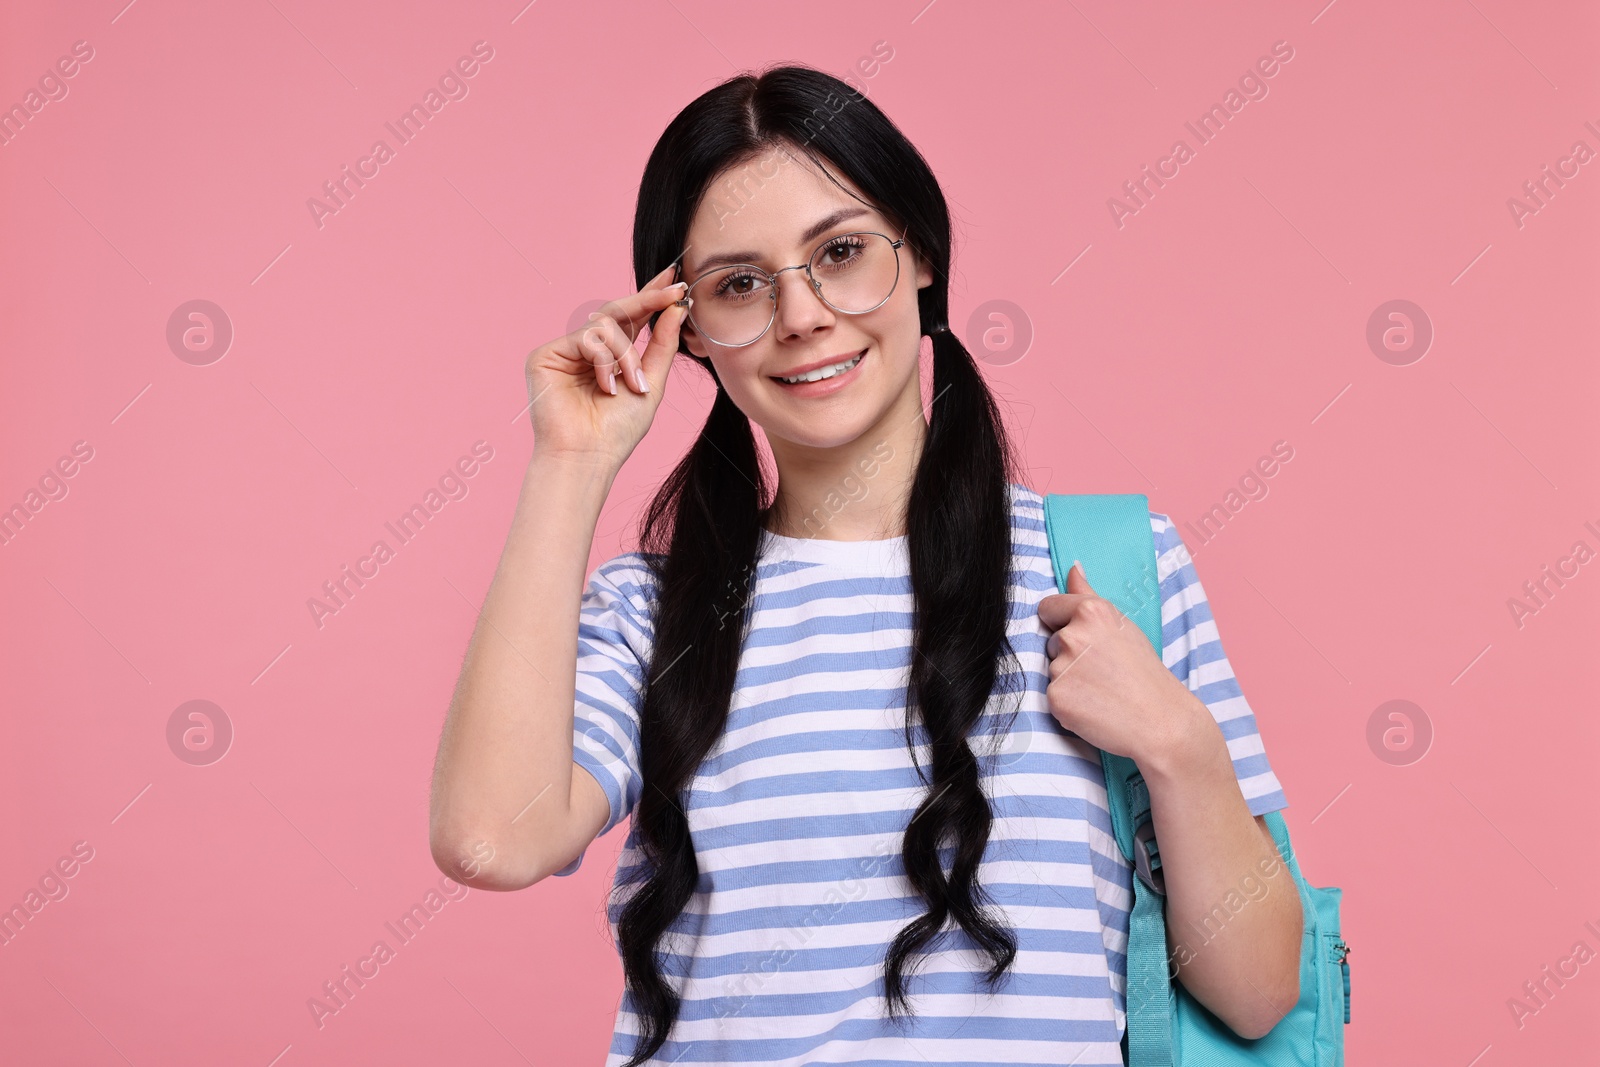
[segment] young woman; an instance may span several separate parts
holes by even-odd
[[[1168,516],[1154,512],[1165,648],[1161,658],[1076,567],[1055,594],[1038,493],[1020,484],[997,407],[972,358],[946,323],[951,230],[944,197],[923,158],[876,106],[833,77],[806,67],[735,77],[694,100],[669,124],[644,169],[634,224],[634,267],[641,289],[527,359],[535,445],[513,523],[442,733],[432,796],[431,843],[440,868],[472,887],[507,890],[576,871],[591,840],[632,816],[608,911],[627,979],[607,1064],[1120,1064],[1131,871],[1112,838],[1098,747],[1135,758],[1151,788],[1177,979],[1242,1036],[1264,1034],[1298,996],[1301,906],[1288,876],[1238,910],[1219,906],[1277,855],[1261,815],[1286,804],[1182,543]],[[708,372],[718,389],[702,433],[642,516],[640,546],[584,575],[594,528],[617,471],[649,428],[679,352]],[[932,390],[924,399],[918,354],[931,339]]]

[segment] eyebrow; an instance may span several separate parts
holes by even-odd
[[[867,214],[869,210],[863,207],[844,207],[829,214],[806,229],[800,236],[800,243],[805,244],[845,221]],[[685,277],[697,277],[716,267],[738,264],[756,264],[761,257],[761,253],[747,250],[715,254],[704,259],[695,270],[685,273]]]

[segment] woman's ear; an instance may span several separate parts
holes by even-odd
[[[704,341],[693,327],[689,320],[685,318],[680,326],[679,334],[682,347],[687,349],[694,357],[701,359],[709,359],[706,354]]]
[[[914,251],[913,256],[915,264],[915,275],[917,288],[924,288],[932,284],[933,276],[931,266],[925,258]]]

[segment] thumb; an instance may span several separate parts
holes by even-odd
[[[1066,591],[1070,593],[1095,593],[1085,574],[1081,561],[1075,560],[1068,572],[1066,584]]]
[[[651,327],[648,342],[640,357],[640,365],[652,389],[664,390],[671,365],[679,347],[680,328],[688,310],[674,303],[662,310]]]

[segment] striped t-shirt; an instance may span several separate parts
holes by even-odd
[[[1046,706],[1048,635],[1036,608],[1055,588],[1039,493],[1013,483],[1010,641],[1026,678],[1019,694],[997,691],[970,737],[995,818],[978,879],[1019,944],[1013,967],[991,988],[981,978],[990,961],[951,919],[934,952],[913,958],[906,988],[914,1015],[885,1019],[881,971],[891,940],[925,908],[905,879],[899,855],[903,833],[927,789],[917,775],[904,733],[913,605],[905,537],[854,542],[764,535],[727,727],[691,782],[686,810],[700,873],[699,887],[663,942],[673,986],[683,998],[677,1023],[651,1064],[1121,1065],[1126,947],[1132,875],[1113,838],[1098,750],[1060,726]],[[591,574],[581,603],[573,758],[601,784],[611,804],[603,834],[631,814],[640,794],[638,703],[652,646],[652,577],[638,552],[609,559]],[[1150,512],[1159,570],[1164,664],[1207,705],[1221,726],[1247,806],[1254,816],[1287,806],[1186,550],[1167,515]],[[620,1065],[632,1053],[639,1026],[624,988],[606,1067]],[[614,889],[643,861],[631,829],[618,862]],[[925,731],[917,724],[918,762],[930,768]],[[614,899],[607,910],[613,939],[619,912]],[[1020,694],[1021,702],[1009,733],[1000,734]]]

